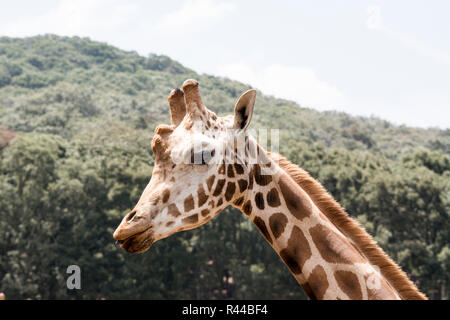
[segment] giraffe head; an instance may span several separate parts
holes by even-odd
[[[252,116],[256,90],[249,90],[242,94],[235,106],[235,114],[224,117],[218,117],[203,105],[196,80],[186,80],[181,89],[173,89],[168,98],[170,107],[171,125],[160,125],[155,130],[151,146],[155,156],[155,164],[151,179],[133,210],[126,215],[114,233],[114,237],[123,249],[133,253],[145,252],[156,241],[169,236],[176,232],[197,227],[207,222],[230,204],[238,206],[245,200],[241,195],[249,182],[246,178],[247,164],[239,154],[248,153],[242,149],[248,136],[247,129]]]

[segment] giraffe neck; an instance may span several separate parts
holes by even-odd
[[[382,276],[377,267],[372,266],[349,239],[321,212],[308,195],[286,172],[279,168],[275,162],[269,160],[270,166],[277,169],[273,175],[261,175],[264,165],[255,164],[251,168],[248,180],[248,187],[242,200],[236,206],[251,219],[262,234],[278,254],[307,294],[312,299],[399,299],[399,296]]]

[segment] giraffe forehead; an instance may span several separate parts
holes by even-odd
[[[170,156],[175,163],[183,162],[188,163],[191,158],[191,153],[193,152],[197,153],[206,150],[210,151],[215,150],[216,154],[219,154],[226,146],[226,136],[222,132],[216,131],[203,131],[182,129],[174,132],[169,139],[170,151]]]
[[[166,150],[168,149],[175,150],[175,153],[183,149],[186,149],[195,145],[209,146],[213,148],[221,147],[231,136],[228,130],[232,128],[233,122],[233,116],[230,115],[222,117],[218,117],[212,112],[208,110],[204,116],[199,118],[191,118],[187,117],[183,120],[182,124],[176,127],[165,125],[159,125],[155,130],[155,134],[152,143],[152,148],[158,145],[160,150]]]
[[[207,135],[217,135],[221,132],[224,132],[228,129],[232,129],[234,117],[232,115],[228,115],[223,117],[217,117],[213,112],[209,112],[207,116],[198,118],[187,118],[183,126],[179,126],[188,131],[193,132],[201,133]]]

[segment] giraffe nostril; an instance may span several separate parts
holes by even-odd
[[[138,211],[135,210],[131,211],[131,212],[127,214],[126,221],[129,222],[131,221],[137,212]]]

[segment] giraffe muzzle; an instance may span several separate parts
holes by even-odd
[[[133,210],[124,217],[120,224],[116,229],[113,235],[114,239],[116,240],[116,244],[119,244],[121,248],[129,252],[134,253],[140,253],[148,250],[154,241],[154,234],[152,224],[143,216],[138,215],[136,210]]]
[[[150,248],[154,241],[152,227],[150,227],[143,231],[121,240],[116,240],[116,244],[117,244],[123,249],[128,252],[133,253],[141,253],[146,251]]]

